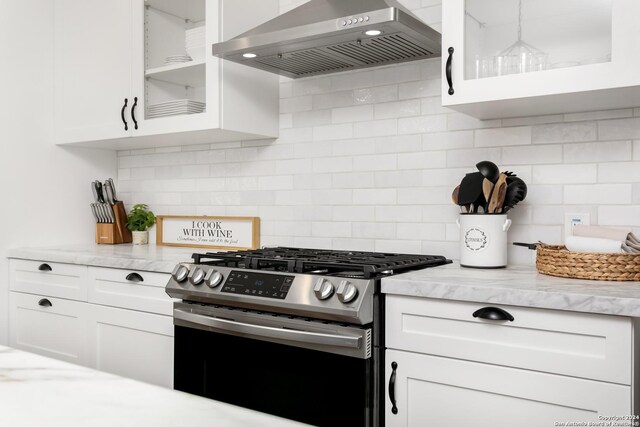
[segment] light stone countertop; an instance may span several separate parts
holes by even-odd
[[[193,395],[148,384],[10,348],[0,346],[0,426],[23,427],[45,426],[50,427],[172,427],[180,426],[199,427],[244,427],[248,426],[273,427],[303,426],[304,424]]]
[[[212,249],[172,247],[167,246],[122,244],[114,245],[108,245],[86,244],[87,245],[56,246],[31,248],[27,247],[8,249],[7,258],[13,258],[64,263],[147,271],[166,273],[170,273],[178,262],[191,262],[191,254],[198,252],[216,252]]]
[[[532,266],[515,266],[504,269],[474,269],[460,267],[458,263],[414,271],[382,279],[382,292],[388,294],[405,295],[440,299],[511,305],[572,311],[640,317],[640,282],[616,282],[583,280],[554,277],[541,274]]]

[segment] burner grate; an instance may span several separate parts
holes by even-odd
[[[452,262],[444,257],[431,255],[417,255],[355,251],[343,251],[312,249],[281,247],[263,249],[216,253],[192,254],[195,264],[219,265],[240,268],[298,273],[325,274],[342,277],[350,277],[359,276],[366,279],[377,278],[414,270],[446,264]]]

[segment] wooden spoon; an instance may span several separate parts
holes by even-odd
[[[488,207],[492,192],[494,188],[494,184],[490,180],[485,178],[483,181],[483,193],[486,203],[484,207],[485,213],[488,213]]]
[[[501,173],[499,178],[495,185],[492,193],[490,199],[487,213],[499,213],[502,209],[506,193],[507,183],[506,185],[507,174]]]

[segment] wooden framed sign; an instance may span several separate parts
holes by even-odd
[[[259,248],[260,241],[259,217],[203,216],[157,216],[156,231],[156,237],[157,245],[189,247],[197,247],[234,250],[253,249]]]

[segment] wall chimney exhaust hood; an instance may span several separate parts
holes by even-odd
[[[441,54],[441,34],[429,27],[394,0],[312,0],[230,40],[212,45],[213,55],[218,57],[292,78],[304,77],[435,57]]]

